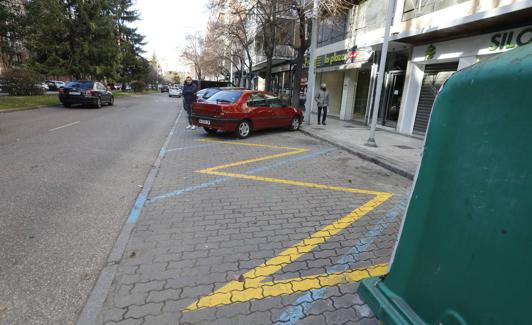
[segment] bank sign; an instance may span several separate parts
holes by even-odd
[[[368,60],[371,56],[372,52],[371,48],[362,48],[358,49],[354,48],[354,49],[338,51],[330,53],[316,57],[315,64],[316,68],[349,64],[350,63],[364,62]],[[305,67],[309,66],[310,61],[309,57],[305,57]]]
[[[497,51],[515,48],[516,47],[526,45],[532,42],[532,26],[524,28],[502,32],[498,32],[491,35],[489,51]]]

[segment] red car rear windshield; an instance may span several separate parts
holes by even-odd
[[[230,103],[234,103],[239,99],[243,92],[244,91],[238,90],[233,90],[229,91],[221,91],[213,95],[205,101],[211,103],[225,104]]]

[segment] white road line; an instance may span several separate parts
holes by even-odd
[[[61,129],[67,127],[75,125],[81,122],[79,121],[75,121],[77,122],[74,122],[60,126],[52,129],[48,130],[49,132]]]

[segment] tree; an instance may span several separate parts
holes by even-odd
[[[138,13],[131,9],[132,0],[65,0],[61,1],[51,0],[33,0],[26,2],[25,9],[26,14],[25,25],[25,45],[31,54],[30,66],[45,75],[68,75],[78,78],[112,79],[122,81],[130,80],[135,76],[145,72],[145,63],[140,55],[144,44],[144,37],[127,25],[139,19]]]
[[[204,80],[204,65],[205,61],[203,57],[204,49],[204,39],[202,35],[198,32],[194,34],[189,34],[185,37],[187,44],[183,50],[182,50],[181,54],[185,61],[189,63],[194,69],[197,80]]]
[[[13,0],[4,0],[0,2],[0,59],[3,66],[10,67],[16,63],[18,58],[17,57],[21,49],[23,32],[23,24],[21,24],[21,19],[23,15],[23,7],[19,1]]]
[[[143,46],[145,45],[144,36],[139,34],[136,28],[130,27],[130,24],[140,19],[140,14],[135,10],[131,9],[133,5],[133,0],[112,0],[112,13],[114,20],[115,36],[119,51],[118,56],[118,80],[122,82],[126,82],[133,79],[142,79],[146,76],[139,78],[139,74],[142,74],[143,69],[141,67],[146,63],[144,58],[140,55],[144,53]],[[145,70],[145,74],[149,72]]]
[[[180,84],[181,82],[181,77],[179,73],[175,71],[168,71],[167,74],[168,77],[172,83],[176,84]]]
[[[235,66],[239,68],[241,75],[240,82],[240,86],[245,86],[243,75],[244,70],[251,72],[253,67],[253,58],[251,54],[254,37],[251,33],[249,28],[251,13],[249,7],[250,3],[245,1],[229,0],[211,0],[210,6],[212,11],[223,13],[223,15],[217,15],[213,21],[213,32],[208,35],[216,35],[216,39],[222,41],[225,46],[224,57]]]

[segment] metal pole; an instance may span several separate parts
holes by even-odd
[[[315,78],[315,61],[317,44],[318,22],[318,14],[319,0],[314,0],[313,6],[312,17],[311,43],[309,52],[310,57],[307,86],[307,92],[305,106],[305,123],[310,126],[311,114],[314,102]]]
[[[395,7],[395,0],[389,0],[386,16],[385,30],[379,66],[377,81],[375,97],[373,108],[371,125],[370,130],[370,134],[366,144],[368,146],[377,147],[375,139],[375,135],[381,96],[384,75],[388,48],[391,23],[392,23],[393,14]]]

